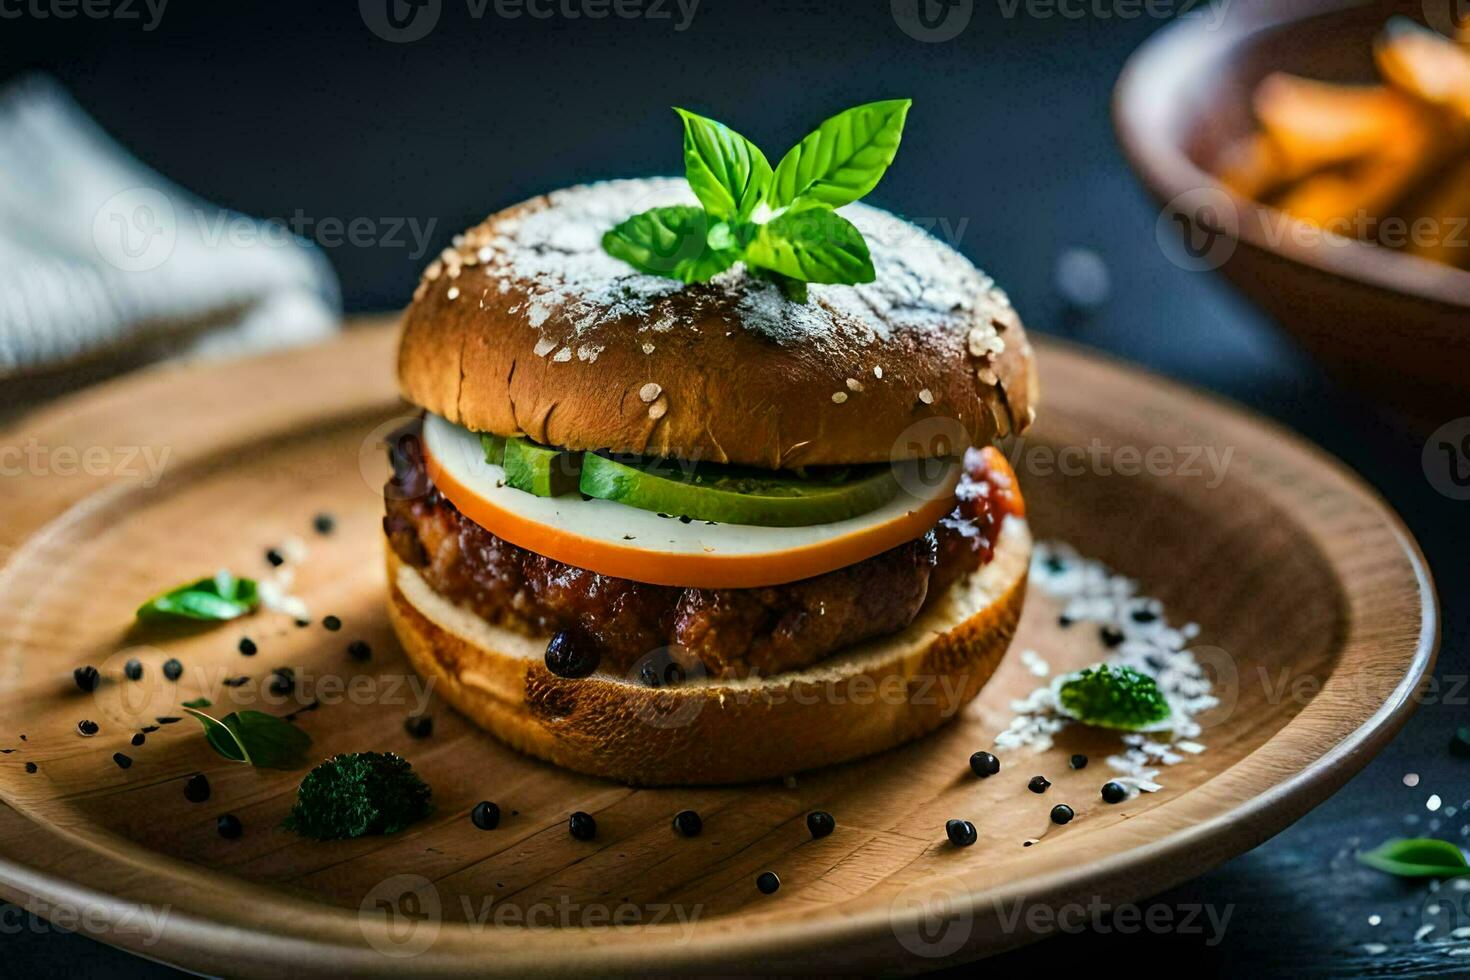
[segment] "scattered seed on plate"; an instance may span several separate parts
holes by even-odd
[[[1127,796],[1127,791],[1123,784],[1116,781],[1109,781],[1102,786],[1101,793],[1102,798],[1106,803],[1115,804],[1122,802]]]
[[[155,718],[155,721],[160,725],[168,725],[177,723],[182,720],[182,718],[173,716],[163,716]]]
[[[1050,818],[1052,822],[1059,825],[1063,825],[1070,822],[1074,816],[1074,812],[1072,808],[1065,804],[1058,804],[1051,809]]]
[[[124,670],[126,678],[132,681],[136,681],[141,679],[143,675],[143,666],[140,660],[134,659],[130,659],[126,664]]]
[[[760,892],[767,895],[774,894],[779,888],[781,883],[779,877],[775,872],[767,871],[758,875],[756,881],[756,886]]]
[[[34,761],[25,763],[25,771],[29,774],[35,774],[38,770],[38,765]]]
[[[349,643],[347,650],[348,654],[354,659],[361,662],[368,661],[371,657],[371,647],[364,641],[360,640],[356,640]]]
[[[819,810],[808,813],[806,821],[809,832],[814,840],[829,836],[835,829],[835,820],[829,812]]]
[[[125,770],[131,767],[133,760],[128,756],[120,752],[113,753],[113,760],[118,767]]]
[[[672,823],[674,830],[680,835],[686,837],[693,837],[699,835],[702,830],[702,818],[693,810],[686,809],[678,812],[674,817]]]
[[[238,677],[227,678],[222,682],[225,687],[234,688],[242,686],[248,682],[250,678],[247,676],[236,676]]]
[[[97,735],[100,730],[100,726],[94,721],[85,719],[78,722],[77,727],[78,734],[84,737],[91,737]]]
[[[299,618],[294,621],[297,628],[305,628],[311,626],[311,620],[306,618]]]
[[[181,676],[184,669],[182,664],[177,658],[171,658],[165,662],[162,669],[165,677],[171,681],[177,681]]]
[[[340,630],[342,625],[340,618],[334,615],[328,615],[323,618],[322,623],[323,627],[328,630],[334,632]]]
[[[95,666],[87,665],[74,669],[73,676],[76,684],[83,692],[92,692],[97,686],[101,676]]]
[[[1105,647],[1112,649],[1121,645],[1124,641],[1125,637],[1122,631],[1118,627],[1108,624],[1099,628],[1099,635],[1101,640]]]
[[[185,782],[184,795],[187,800],[194,803],[200,803],[209,799],[211,795],[211,787],[207,776],[202,773],[195,773]]]
[[[289,667],[280,667],[273,671],[269,687],[270,692],[277,695],[288,695],[295,690],[296,683],[293,669]]]
[[[405,722],[405,729],[410,736],[419,739],[430,737],[433,730],[433,721],[432,716],[420,715],[407,718]]]
[[[597,828],[596,820],[588,813],[581,811],[571,813],[568,823],[569,831],[573,838],[584,841],[591,840],[595,837]]]
[[[1070,767],[1075,770],[1085,769],[1088,764],[1088,757],[1084,754],[1073,754],[1070,759]]]
[[[1029,790],[1035,793],[1040,794],[1045,793],[1052,783],[1043,776],[1038,775],[1031,778],[1027,785]]]
[[[946,822],[946,834],[950,842],[957,847],[966,847],[975,843],[977,839],[976,829],[970,821],[961,819],[951,819]]]
[[[139,747],[145,743],[146,739],[146,735],[140,732],[132,736],[130,741],[132,746]]]
[[[158,725],[148,725],[139,730],[144,734],[150,734],[159,730]]]
[[[473,825],[480,830],[492,830],[498,827],[501,817],[501,811],[496,803],[489,801],[480,801],[472,810],[470,815]]]
[[[238,839],[243,834],[243,827],[241,821],[233,814],[226,813],[217,819],[217,831],[222,838],[229,839]]]
[[[238,651],[245,656],[253,656],[258,652],[258,648],[255,642],[249,637],[243,637],[239,640],[238,647]]]
[[[335,530],[335,519],[331,514],[323,512],[316,515],[313,519],[313,527],[316,533],[324,536],[329,535]]]
[[[972,771],[978,778],[987,778],[998,773],[1001,767],[999,759],[993,754],[987,751],[977,751],[971,755],[969,762]]]

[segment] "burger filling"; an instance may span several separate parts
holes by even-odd
[[[967,451],[949,509],[917,537],[859,561],[798,581],[748,588],[710,588],[658,585],[608,575],[550,558],[506,540],[467,517],[433,481],[418,437],[397,438],[390,452],[395,472],[384,490],[388,508],[383,525],[398,559],[415,568],[433,590],[496,625],[547,638],[565,632],[595,651],[602,671],[637,678],[656,651],[678,651],[678,659],[713,678],[765,675],[807,667],[856,642],[899,631],[911,623],[932,599],[990,560],[1003,518],[1023,511],[1006,461],[994,449]],[[886,494],[877,473],[860,472],[821,476],[811,496],[827,508],[849,506],[856,497]],[[499,454],[509,474],[512,464],[503,444],[486,441],[485,452]],[[721,481],[707,473],[703,482],[721,490]],[[600,459],[596,464],[604,481],[611,470]]]

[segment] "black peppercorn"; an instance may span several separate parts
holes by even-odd
[[[239,818],[232,814],[227,813],[219,817],[217,821],[217,831],[222,838],[229,839],[238,839],[243,834],[243,827]]]
[[[702,819],[696,811],[686,809],[678,812],[673,819],[674,830],[680,835],[686,837],[693,837],[699,835],[702,830]]]
[[[143,665],[138,659],[130,659],[126,664],[124,670],[125,675],[129,680],[136,681],[142,678],[143,674]]]
[[[339,617],[332,615],[328,615],[323,618],[322,623],[323,627],[329,631],[337,631],[341,629],[342,623]]]
[[[1072,769],[1077,770],[1084,769],[1088,764],[1088,757],[1084,754],[1073,754],[1070,758],[1070,765]]]
[[[256,643],[248,637],[243,637],[239,640],[238,649],[241,654],[245,656],[252,656],[256,654],[258,650]]]
[[[410,736],[421,739],[429,737],[432,733],[433,727],[433,719],[429,716],[413,716],[406,719],[405,728]]]
[[[372,652],[369,644],[361,640],[351,641],[346,650],[351,658],[360,662],[367,662],[371,657]]]
[[[1111,625],[1105,625],[1100,628],[1099,633],[1101,640],[1105,646],[1111,649],[1119,646],[1123,643],[1125,638],[1123,633],[1118,627]]]
[[[568,826],[571,836],[576,839],[586,841],[595,838],[597,827],[595,819],[588,813],[581,811],[576,811],[570,815]]]
[[[1065,804],[1058,804],[1051,809],[1050,816],[1052,822],[1059,825],[1063,825],[1070,822],[1074,816],[1074,812],[1071,807]]]
[[[271,548],[266,551],[265,556],[266,561],[273,567],[278,567],[284,564],[285,560],[284,556],[276,548]]]
[[[501,816],[500,808],[495,803],[488,801],[481,801],[471,810],[471,820],[474,826],[481,830],[492,830],[498,827]]]
[[[73,674],[76,685],[83,691],[90,692],[96,688],[101,676],[97,669],[89,664],[75,669]]]
[[[970,821],[961,819],[949,819],[946,824],[946,834],[950,842],[957,847],[966,847],[975,843],[977,839],[976,829]]]
[[[975,775],[980,778],[986,778],[1000,772],[1000,762],[996,756],[986,751],[979,751],[972,754],[969,761],[970,767]]]
[[[324,536],[329,535],[335,530],[335,520],[333,516],[327,513],[318,513],[313,520],[313,527],[316,533]]]
[[[832,815],[825,811],[818,810],[808,813],[806,821],[809,832],[814,840],[831,835],[835,828],[835,821]]]
[[[1127,790],[1121,783],[1114,781],[1109,781],[1103,785],[1101,792],[1102,798],[1106,803],[1113,804],[1122,802],[1127,796]]]
[[[774,872],[766,871],[758,875],[756,881],[756,886],[761,893],[768,895],[775,893],[780,888],[780,880],[778,875]]]
[[[78,733],[85,737],[89,737],[97,735],[100,730],[100,726],[95,721],[89,720],[82,720],[78,722],[77,729]]]
[[[177,658],[171,658],[165,662],[162,669],[165,677],[171,681],[177,681],[182,674],[184,669],[182,664]]]
[[[200,803],[208,800],[211,794],[211,787],[207,777],[202,773],[196,773],[187,780],[184,789],[185,798],[189,801],[195,803]]]
[[[288,667],[282,667],[273,671],[272,678],[269,685],[270,692],[279,696],[289,695],[295,688],[294,670]]]
[[[25,762],[25,770],[29,775],[38,772],[38,765],[34,762]]]
[[[1033,777],[1028,783],[1028,789],[1033,792],[1039,794],[1043,794],[1052,783],[1043,776],[1039,775]]]
[[[590,638],[573,629],[563,629],[553,636],[547,646],[545,656],[545,665],[550,672],[557,676],[570,679],[589,676],[597,667],[601,656],[595,644]]]

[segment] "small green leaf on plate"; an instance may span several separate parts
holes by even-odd
[[[212,707],[212,702],[207,698],[201,697],[189,701],[183,702],[181,706],[185,708],[202,709]]]
[[[748,265],[757,266],[806,283],[860,283],[874,281],[875,273],[867,245],[858,229],[844,218],[825,208],[812,208],[785,212],[759,228],[759,232],[746,250],[745,259]]]
[[[743,219],[749,217],[764,197],[773,172],[763,153],[755,144],[723,124],[675,106],[685,128],[683,144],[686,178],[691,188],[709,214],[720,219]]]
[[[835,208],[857,200],[867,194],[878,182],[896,155],[911,99],[875,102],[850,108],[824,121],[786,154],[774,169],[767,198],[772,208],[787,207],[805,199]]]
[[[711,220],[701,208],[690,205],[677,205],[652,209],[632,216],[604,234],[602,244],[607,253],[630,264],[640,271],[654,275],[679,279],[687,283],[705,281],[732,265],[738,259],[738,250],[714,250],[706,243]]]
[[[1420,878],[1427,877],[1441,878],[1470,874],[1470,867],[1463,852],[1454,843],[1430,838],[1389,840],[1370,851],[1358,853],[1357,858],[1361,864],[1395,876]]]
[[[248,710],[230,714],[221,719],[216,719],[200,710],[186,706],[186,710],[204,726],[208,743],[225,758],[263,768],[290,769],[301,766],[312,743],[309,735],[285,720],[263,712]]]
[[[227,571],[222,570],[213,576],[173,589],[146,602],[136,612],[137,619],[145,623],[226,621],[249,613],[259,605],[259,598],[255,581],[247,578],[237,578]]]

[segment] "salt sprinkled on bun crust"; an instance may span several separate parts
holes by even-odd
[[[860,203],[839,209],[869,242],[877,280],[859,285],[810,284],[807,303],[790,301],[777,286],[736,266],[705,283],[689,284],[641,273],[601,250],[602,233],[636,212],[668,204],[697,203],[682,179],[650,177],[569,187],[500,212],[460,236],[427,268],[406,314],[398,371],[408,400],[476,431],[526,435],[544,444],[775,467],[885,461],[954,451],[930,419],[948,419],[949,437],[979,444],[1026,426],[1034,416],[1036,386],[1030,346],[1007,297],[963,256],[905,220]]]

